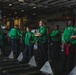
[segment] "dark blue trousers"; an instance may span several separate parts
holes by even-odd
[[[30,46],[26,45],[25,44],[25,48],[23,52],[23,57],[22,62],[26,62],[26,61],[30,60],[33,54],[33,45]],[[27,60],[27,58],[28,58],[28,59]]]
[[[65,52],[65,56],[63,68],[64,70],[68,70],[69,72],[75,67],[76,63],[75,60],[76,62],[76,57],[75,59],[76,53],[76,45],[71,45],[69,48],[69,55],[66,55],[66,50]],[[64,48],[65,50],[66,46],[66,44]]]
[[[48,49],[47,42],[43,43],[39,43],[39,65],[42,65],[40,66],[44,65],[45,61],[46,62],[48,58]]]
[[[4,56],[5,54],[5,47],[4,46],[0,46],[1,51]]]
[[[18,54],[18,44],[17,39],[11,39],[11,50],[12,50],[14,54],[14,58],[17,58]]]
[[[61,45],[60,41],[52,41],[51,50],[51,60],[58,60],[60,57],[60,48],[61,50],[60,45]]]

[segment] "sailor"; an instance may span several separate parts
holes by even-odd
[[[65,28],[63,35],[62,40],[65,46],[64,45],[65,55],[65,62],[63,66],[64,66],[64,70],[66,66],[68,67],[65,69],[68,69],[70,72],[74,67],[75,66],[74,61],[75,52],[76,44],[76,39],[74,37],[76,34],[76,27],[74,26],[74,22],[70,20],[69,22],[68,20],[68,27]],[[67,63],[69,64],[66,64]],[[67,66],[67,65],[68,65],[69,66]]]
[[[9,33],[9,36],[11,40],[11,49],[14,53],[14,58],[17,58],[18,54],[18,46],[19,48],[18,44],[18,40],[20,36],[20,32],[17,28],[17,26],[13,26],[15,27],[11,29]]]
[[[26,30],[27,32],[25,36],[25,50],[23,52],[23,57],[22,62],[24,63],[30,60],[33,55],[33,47],[36,40],[34,33],[32,33],[30,27],[26,27]],[[28,57],[27,55],[28,53]],[[29,59],[26,59],[27,58]]]
[[[38,38],[39,40],[39,57],[40,61],[39,59],[40,63],[41,66],[45,64],[44,63],[47,61],[48,55],[48,44],[47,35],[48,35],[47,31],[47,27],[45,26],[45,22],[41,20],[39,22],[39,28],[40,26],[39,31],[40,37]]]
[[[61,33],[59,29],[59,25],[56,25],[54,30],[52,31],[50,35],[51,39],[51,60],[58,60],[60,57],[60,51],[61,39]]]

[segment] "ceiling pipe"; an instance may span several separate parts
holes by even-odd
[[[49,4],[49,5],[53,5],[58,3],[63,1],[61,0],[54,2]]]
[[[76,5],[76,3],[72,3],[72,4],[63,5],[62,7],[66,7],[71,8],[72,5]]]
[[[51,7],[54,7],[66,5],[70,3],[72,4],[72,3],[76,2],[75,0],[72,0],[72,1],[59,4],[56,5],[56,4],[53,6]],[[51,3],[50,5],[52,5]]]

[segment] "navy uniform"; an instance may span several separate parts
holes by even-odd
[[[47,61],[48,57],[48,42],[47,37],[48,33],[47,35],[47,29],[44,25],[43,21],[40,21],[39,24],[40,28],[39,29],[39,33],[42,35],[38,38],[39,40],[39,54],[40,64],[39,65],[41,66]]]
[[[14,54],[14,58],[17,58],[18,54],[18,48],[19,50],[18,46],[19,47],[18,43],[17,39],[18,40],[20,36],[20,32],[17,28],[16,25],[15,27],[11,29],[9,34],[11,41],[11,50],[13,50]]]
[[[60,56],[60,51],[61,39],[61,33],[59,29],[59,26],[57,24],[55,30],[54,29],[50,35],[52,41],[51,44],[51,59],[54,60],[58,60]]]
[[[65,60],[65,64],[64,65],[66,65],[68,70],[70,70],[71,71],[74,67],[75,66],[74,61],[75,52],[76,44],[76,39],[72,38],[72,36],[76,35],[76,27],[74,25],[70,24],[67,28],[65,28],[63,35],[62,40],[65,45],[64,47],[65,51],[65,57],[66,55]],[[68,67],[66,63],[68,63],[69,66]],[[69,20],[69,22],[70,22],[70,21]],[[65,67],[66,66],[64,66],[64,67]]]
[[[33,55],[33,46],[36,40],[34,33],[31,32],[29,27],[26,27],[30,30],[26,32],[28,33],[25,34],[25,41],[24,39],[25,45],[25,50],[23,52],[23,57],[22,62],[27,62],[27,60],[30,60]],[[28,57],[27,55],[28,53]],[[27,58],[29,59],[26,59]]]

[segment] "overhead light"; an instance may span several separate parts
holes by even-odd
[[[12,6],[12,4],[9,4],[9,6]]]
[[[35,9],[37,7],[35,6],[32,8]]]
[[[21,12],[24,12],[24,10],[21,10]]]
[[[33,15],[36,15],[34,12]]]
[[[17,14],[17,12],[14,13]]]
[[[24,0],[17,0],[20,2],[24,2]]]

